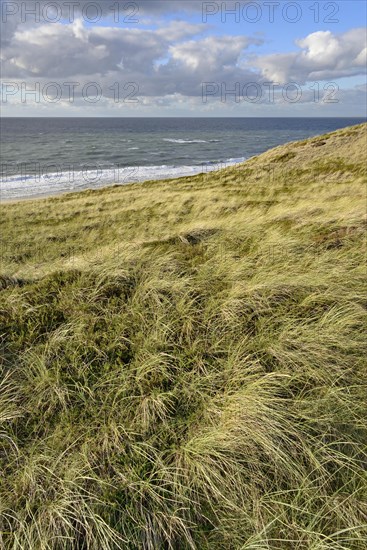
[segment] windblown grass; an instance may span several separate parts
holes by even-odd
[[[0,545],[7,550],[116,549],[365,550],[367,533],[365,335],[366,310],[364,248],[366,221],[365,165],[366,124],[302,142],[289,144],[225,171],[171,181],[133,185],[1,206],[2,258],[0,285],[1,384],[0,389]]]

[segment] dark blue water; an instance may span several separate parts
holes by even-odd
[[[364,119],[346,118],[140,118],[3,118],[0,122],[2,160],[1,195],[2,199],[58,193],[75,189],[92,188],[114,183],[124,183],[191,174],[212,168],[218,168],[239,162],[280,144],[328,132],[365,121]]]

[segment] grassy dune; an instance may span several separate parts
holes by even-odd
[[[1,206],[0,331],[0,548],[16,550],[196,549],[201,550],[365,550],[367,533],[366,435],[365,290],[366,168],[367,125],[361,125],[311,139],[281,146],[234,168],[176,180],[132,185]]]

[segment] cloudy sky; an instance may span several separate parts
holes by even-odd
[[[296,2],[272,0],[213,2],[194,0],[125,0],[69,1],[65,0],[11,1],[1,0],[1,90],[2,112],[4,116],[366,116],[366,4],[363,0],[319,1],[300,0]]]

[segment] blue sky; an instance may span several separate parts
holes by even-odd
[[[52,22],[41,14],[39,20],[22,14],[22,2],[18,2],[18,13],[2,0],[2,111],[7,116],[203,116],[366,116],[366,2],[357,0],[330,2],[301,0],[297,2],[278,1],[204,2],[196,0],[142,0],[130,3],[134,21],[122,21],[130,14],[125,8],[127,2],[94,2],[102,14],[98,22],[92,23],[95,8],[86,0],[79,1],[72,21],[64,11],[59,21]],[[254,103],[243,94],[249,81],[258,87],[260,100]],[[293,84],[299,92],[297,101],[284,100],[284,88]],[[272,102],[266,94],[265,82],[276,90]],[[218,91],[203,98],[206,82]],[[90,101],[91,83],[95,83],[98,101]],[[223,96],[223,89],[235,89],[238,84],[238,94]],[[118,21],[108,7],[113,5],[120,8]],[[334,87],[333,101],[327,101],[330,82]],[[76,83],[71,97],[65,82]],[[226,12],[235,8],[238,17]],[[315,85],[319,89],[317,102],[314,93]],[[27,0],[29,8],[37,3]],[[38,90],[33,95],[26,90]]]

